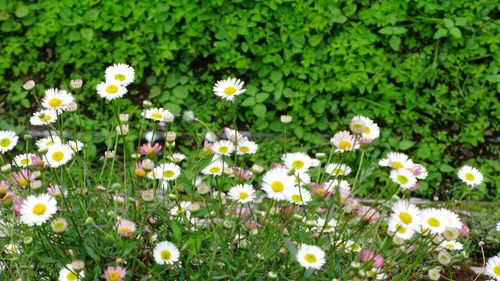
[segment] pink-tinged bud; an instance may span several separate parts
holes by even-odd
[[[260,229],[261,227],[261,225],[255,221],[251,220],[247,220],[249,221],[246,221],[244,225],[245,225],[246,228],[251,230],[256,229]]]
[[[371,222],[375,221],[380,217],[380,213],[375,209],[371,207],[365,206],[362,206],[358,207],[358,218],[359,218],[364,221]]]
[[[383,266],[384,264],[384,258],[380,255],[376,255],[373,259],[373,268],[379,268]]]
[[[32,163],[35,167],[41,169],[45,167],[45,162],[38,156],[36,155],[31,157]]]
[[[324,214],[327,210],[326,208],[317,208],[316,211],[317,214],[320,215]]]
[[[409,188],[410,191],[415,191],[419,189],[420,187],[420,185],[417,181],[414,185]]]
[[[74,80],[70,80],[70,84],[71,88],[76,89],[80,89],[82,87],[83,83],[84,82],[80,79],[72,79]]]
[[[283,124],[287,124],[291,123],[292,119],[292,116],[288,115],[282,115],[280,116],[280,120]]]
[[[374,259],[375,253],[373,250],[364,248],[366,249],[362,249],[362,250],[360,254],[360,258],[361,262],[368,262]]]
[[[465,236],[463,237],[468,237],[470,233],[470,230],[468,226],[464,224],[462,224],[461,228],[459,230],[460,235]]]

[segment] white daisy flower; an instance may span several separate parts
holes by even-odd
[[[396,169],[396,170],[404,168],[412,168],[413,164],[413,162],[406,154],[397,152],[389,152],[386,157],[386,158],[379,160],[379,165],[383,167],[391,167],[392,169]]]
[[[463,244],[454,240],[450,241],[445,241],[441,242],[440,247],[445,249],[452,250],[462,250],[463,248]]]
[[[174,153],[171,155],[167,156],[167,159],[175,163],[178,163],[182,161],[186,158],[186,155],[179,153]]]
[[[54,144],[54,145],[49,146],[47,152],[43,158],[44,162],[48,165],[53,168],[56,168],[61,166],[65,164],[71,160],[74,154],[74,152],[69,145],[58,144]]]
[[[126,64],[114,64],[114,65],[107,67],[105,71],[105,77],[106,81],[115,81],[119,83],[124,86],[128,85],[134,81],[134,69],[130,66]]]
[[[296,172],[294,176],[295,179],[294,180],[296,186],[301,186],[308,185],[311,181],[311,179],[308,173],[304,172]]]
[[[336,246],[340,249],[344,250],[346,252],[360,252],[362,248],[362,246],[358,243],[355,242],[351,240],[343,241],[344,240],[339,240],[336,244]]]
[[[57,119],[57,114],[56,110],[52,109],[44,109],[33,113],[32,117],[30,117],[30,121],[31,125],[38,126],[40,126],[54,123]]]
[[[142,115],[144,118],[149,119],[154,121],[165,122],[172,119],[173,118],[173,114],[168,110],[161,108],[149,108],[151,109],[147,109],[143,110]]]
[[[315,227],[313,227],[313,230],[317,232],[323,231],[323,232],[327,233],[332,232],[334,231],[336,226],[337,226],[337,221],[334,219],[330,219],[327,223],[326,220],[322,218],[318,218],[315,222]]]
[[[285,199],[285,191],[295,186],[295,180],[293,176],[288,175],[288,170],[281,168],[276,168],[269,171],[264,174],[262,184],[262,188],[266,193],[269,198],[280,201]]]
[[[326,173],[332,176],[346,176],[350,174],[351,172],[351,168],[348,166],[344,164],[336,163],[330,163],[326,165],[325,169]]]
[[[222,80],[218,81],[215,85],[213,89],[213,90],[215,94],[223,99],[230,100],[228,101],[233,101],[235,97],[247,91],[243,88],[244,82],[239,80],[240,79],[232,78],[228,78],[230,79]]]
[[[179,260],[180,254],[180,253],[177,247],[172,243],[168,241],[164,241],[159,243],[158,243],[155,247],[153,251],[153,256],[156,263],[161,265],[168,264],[173,264]]]
[[[99,96],[108,100],[112,100],[114,99],[123,97],[127,92],[127,90],[124,86],[119,83],[115,81],[105,81],[107,82],[102,82],[97,85],[96,88],[97,92]]]
[[[492,277],[492,278],[496,278],[497,281],[500,280],[500,252],[498,255],[490,258],[488,260],[485,267],[486,273],[488,275]]]
[[[317,246],[304,244],[301,244],[298,250],[296,258],[300,265],[306,268],[320,269],[326,262],[325,257],[325,253],[322,249]]]
[[[349,191],[350,193],[350,184],[345,180],[333,179],[324,183],[324,187],[325,191],[329,191],[330,192],[339,189],[340,191],[344,190],[345,191]]]
[[[18,142],[19,138],[14,131],[0,131],[0,153],[4,153],[13,149]]]
[[[237,141],[238,143],[249,140],[247,138],[239,132],[233,129],[226,127],[224,129],[225,138],[233,142],[235,142]]]
[[[397,237],[406,240],[412,238],[415,233],[415,228],[409,226],[400,222],[399,219],[396,218],[392,216],[388,223],[388,231],[392,233]]]
[[[254,142],[246,139],[247,140],[238,141],[237,146],[237,150],[236,150],[238,155],[247,154],[254,154],[256,153],[258,149],[258,145]]]
[[[60,270],[59,275],[59,281],[78,281],[83,280],[85,276],[84,271],[76,271],[71,264],[68,264]]]
[[[420,164],[414,164],[410,169],[417,179],[423,179],[427,178],[428,174],[428,172],[426,168]]]
[[[462,223],[458,215],[455,213],[446,209],[441,208],[439,211],[444,220],[445,226],[446,227],[453,228],[458,230],[462,227]]]
[[[53,88],[52,88],[45,90],[45,96],[42,100],[41,105],[46,109],[50,109],[54,110],[58,113],[60,113],[66,110],[67,105],[74,102],[74,99],[72,95],[66,91]]]
[[[289,202],[299,205],[305,205],[309,203],[312,199],[311,197],[311,193],[307,190],[303,188],[294,186],[290,188],[289,188],[284,191],[285,197]]]
[[[177,179],[181,172],[181,170],[179,166],[175,164],[171,163],[164,163],[159,165],[154,168],[153,173],[155,178],[160,180],[171,181]]]
[[[296,152],[294,153],[288,153],[284,154],[281,158],[285,165],[288,169],[292,169],[298,172],[306,172],[311,166],[312,160],[313,159],[306,154],[301,152]]]
[[[67,144],[71,149],[75,153],[80,151],[84,148],[84,144],[80,141],[78,140],[74,140],[76,141],[70,140],[72,141],[67,141]]]
[[[397,222],[404,225],[405,227],[416,228],[420,225],[420,210],[413,204],[408,201],[404,200],[399,200],[393,204],[391,208],[392,212],[391,219],[393,219]]]
[[[445,229],[447,226],[446,219],[443,215],[443,212],[441,212],[441,209],[429,208],[421,211],[421,227],[425,233],[426,229],[432,233],[439,234],[443,233]]]
[[[3,249],[8,254],[17,255],[21,254],[21,249],[20,245],[16,244],[6,244]],[[0,276],[1,278],[1,274]]]
[[[413,174],[412,172],[406,169],[400,169],[396,170],[391,170],[390,177],[393,182],[398,184],[404,189],[409,189],[417,183],[417,179]]]
[[[23,153],[25,154],[21,154],[14,157],[14,164],[18,167],[28,167],[32,165],[32,158],[35,157],[36,157],[36,155],[31,153]]]
[[[253,201],[255,198],[255,191],[253,187],[251,185],[247,184],[240,184],[231,188],[228,193],[228,198],[232,200],[236,201],[240,203],[247,203]]]
[[[212,149],[216,154],[228,156],[234,151],[234,146],[232,142],[227,140],[219,140],[212,145]]]
[[[481,172],[477,169],[473,167],[469,166],[464,166],[459,169],[458,173],[458,177],[466,184],[470,186],[475,186],[481,184],[483,180],[483,176]]]
[[[360,142],[363,143],[369,143],[371,142],[380,136],[380,129],[378,125],[376,123],[372,122],[366,125],[365,129],[362,133]]]
[[[321,161],[315,158],[312,158],[311,161],[311,167],[317,167],[321,166]]]
[[[20,210],[21,215],[20,218],[21,222],[30,226],[35,225],[41,225],[52,217],[57,211],[57,203],[54,197],[47,194],[42,194],[38,196],[30,195],[22,202]]]
[[[51,136],[44,138],[40,139],[36,142],[36,146],[37,146],[39,150],[43,150],[47,149],[51,146],[56,144],[60,144],[62,143],[61,139],[57,136],[49,137]]]
[[[362,138],[366,139],[366,141],[372,141],[377,138],[378,138],[380,134],[380,130],[377,124],[373,122],[373,120],[364,116],[355,116],[351,121],[349,126],[352,133],[356,134],[361,135]]]
[[[221,160],[217,160],[213,161],[206,167],[200,172],[205,175],[218,176],[222,175],[223,170],[227,170],[227,164],[225,163]]]
[[[341,153],[358,149],[360,145],[358,140],[357,142],[355,136],[351,135],[351,133],[347,131],[339,131],[341,132],[338,132],[330,139],[330,143],[336,147],[337,149],[336,151]]]

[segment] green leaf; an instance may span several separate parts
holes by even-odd
[[[267,110],[266,106],[263,104],[256,104],[253,109],[253,113],[258,117],[261,118],[265,118],[265,117]]]
[[[97,261],[99,261],[99,257],[93,248],[86,244],[84,244],[84,246],[88,255],[94,260]]]
[[[20,18],[27,16],[30,12],[29,8],[26,6],[18,6],[16,10],[15,11],[15,15]]]
[[[400,141],[398,146],[400,150],[406,150],[414,146],[415,142],[407,140],[404,140]]]
[[[453,27],[449,29],[449,33],[454,37],[457,38],[461,38],[462,36],[462,34],[459,28],[455,27]]]
[[[456,169],[451,166],[447,164],[444,164],[444,163],[439,167],[441,168],[439,168],[441,172],[451,172],[456,171],[454,170]]]
[[[94,31],[92,29],[88,28],[82,28],[80,31],[81,34],[84,39],[88,41],[91,41],[94,35]]]
[[[289,252],[291,256],[295,257],[297,254],[297,249],[293,244],[288,238],[284,238],[284,241],[285,245]]]
[[[398,36],[391,36],[389,43],[392,49],[399,52],[401,43],[401,38]]]
[[[256,103],[255,98],[253,96],[249,96],[251,97],[248,97],[244,100],[243,101],[241,104],[241,106],[245,107],[249,107],[255,105]]]
[[[433,37],[434,39],[438,39],[443,37],[447,35],[448,34],[448,30],[441,28],[437,30]]]
[[[442,20],[444,21],[443,22],[446,28],[451,29],[453,27],[454,27],[455,24],[454,24],[453,20],[446,18]]]
[[[309,44],[313,47],[314,47],[320,44],[323,38],[323,35],[321,34],[317,34],[315,35],[311,35],[308,39]]]
[[[283,75],[280,70],[276,70],[272,72],[270,76],[271,81],[275,83],[279,82],[283,76]]]

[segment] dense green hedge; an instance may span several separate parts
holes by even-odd
[[[441,196],[446,194],[454,167],[467,163],[481,167],[489,180],[475,194],[476,198],[498,198],[500,193],[499,146],[485,142],[485,138],[500,133],[500,93],[499,4],[488,0],[433,1],[429,0],[335,1],[326,0],[204,1],[187,0],[173,1],[41,1],[37,2],[0,0],[0,50],[0,80],[2,125],[23,123],[34,102],[21,87],[23,81],[32,78],[46,86],[65,86],[71,77],[82,77],[87,85],[81,99],[89,116],[99,116],[103,101],[97,101],[94,87],[101,78],[103,70],[109,63],[126,62],[136,68],[137,76],[131,106],[146,97],[178,114],[189,108],[207,119],[226,123],[223,103],[217,103],[211,92],[212,85],[218,78],[236,76],[248,82],[247,93],[239,105],[249,109],[239,119],[255,131],[282,131],[279,116],[285,112],[293,115],[292,133],[307,147],[319,143],[341,127],[355,114],[363,114],[376,120],[384,129],[382,138],[379,142],[380,153],[395,149],[413,153],[416,159],[430,167],[429,180]],[[433,189],[425,185],[419,192],[429,196]],[[98,125],[87,120],[89,127]]]

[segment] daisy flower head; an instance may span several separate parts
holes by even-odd
[[[173,114],[168,110],[161,108],[151,108],[143,110],[142,115],[145,119],[149,119],[154,121],[165,122],[169,120],[173,119]]]
[[[13,182],[17,184],[19,187],[23,188],[27,186],[27,185],[35,182],[37,177],[37,175],[30,170],[28,169],[22,169],[18,172],[13,172],[12,175]]]
[[[218,176],[222,175],[223,170],[228,168],[226,164],[222,160],[218,160],[213,161],[206,167],[200,172],[205,175]]]
[[[19,138],[14,131],[0,131],[0,153],[4,153],[13,149],[18,142]]]
[[[230,100],[228,101],[233,101],[235,97],[245,92],[246,90],[242,87],[244,86],[244,82],[238,79],[234,78],[229,78],[225,80],[221,80],[216,83],[213,89],[213,90],[215,94],[223,99]]]
[[[298,250],[296,258],[299,263],[302,267],[308,268],[319,269],[326,263],[325,257],[325,253],[322,249],[317,246],[313,245],[301,244]]]
[[[289,175],[287,169],[281,168],[276,168],[269,171],[264,174],[262,184],[262,188],[266,193],[269,198],[280,201],[286,199],[285,195],[285,191],[295,186],[295,181],[294,177]]]
[[[294,176],[295,185],[297,186],[301,186],[308,185],[311,181],[311,179],[308,173],[304,172],[296,172]]]
[[[51,146],[57,144],[62,144],[62,140],[57,136],[50,136],[38,140],[36,143],[38,150],[45,150],[49,148]]]
[[[440,209],[439,210],[441,215],[444,219],[445,227],[452,228],[459,230],[460,230],[463,224],[457,214],[449,210],[442,208]]]
[[[14,164],[18,167],[27,167],[32,166],[32,158],[35,157],[36,157],[36,155],[31,153],[23,153],[25,154],[21,154],[14,157]]]
[[[428,174],[427,170],[423,165],[419,164],[414,164],[411,168],[411,170],[416,178],[419,179],[423,179],[427,178]]]
[[[297,172],[306,172],[311,166],[312,160],[313,159],[306,154],[301,152],[295,152],[293,153],[287,153],[282,156],[282,160],[288,169],[292,169]]]
[[[78,281],[83,280],[85,276],[84,271],[77,271],[73,268],[72,264],[68,264],[60,270],[59,275],[59,281]]]
[[[247,140],[247,137],[246,137],[236,130],[226,127],[224,129],[224,134],[226,139],[231,141],[233,142],[237,142],[239,143],[244,141]]]
[[[392,213],[391,218],[392,219],[406,227],[410,227],[417,228],[420,224],[420,210],[413,204],[406,200],[399,200],[391,206]]]
[[[8,244],[4,246],[3,250],[8,254],[17,255],[21,254],[21,249],[20,245],[16,244]]]
[[[57,202],[53,197],[48,194],[42,194],[38,196],[32,195],[28,196],[22,203],[20,211],[21,215],[20,219],[22,223],[30,226],[37,225],[41,225],[52,217],[57,211]]]
[[[318,218],[315,223],[315,227],[313,227],[313,230],[318,232],[322,231],[326,233],[332,232],[334,231],[336,226],[337,226],[337,222],[335,219],[331,219],[327,222],[326,220],[322,218]]]
[[[120,217],[116,223],[116,230],[118,234],[119,235],[123,237],[129,237],[131,236],[135,233],[136,229],[136,224],[131,221],[121,218]]]
[[[415,228],[411,227],[400,222],[397,218],[393,217],[392,216],[388,223],[388,231],[395,234],[394,235],[394,236],[402,239],[405,240],[412,238],[415,233]]]
[[[405,189],[409,189],[417,183],[417,179],[412,172],[407,169],[400,169],[396,170],[391,170],[390,177],[393,182],[399,184],[401,188]]]
[[[138,150],[141,155],[150,156],[154,156],[159,154],[162,148],[162,145],[158,143],[155,143],[153,146],[152,144],[148,142],[149,143],[142,144],[139,148]]]
[[[361,143],[369,143],[380,136],[380,130],[377,124],[373,122],[373,120],[364,116],[354,116],[349,125],[351,132],[355,134],[361,135]]]
[[[77,152],[81,151],[84,147],[84,145],[81,141],[77,140],[70,140],[69,142],[68,140],[66,144],[70,147],[72,151],[76,153]]]
[[[432,208],[428,208],[421,211],[421,228],[425,231],[427,230],[435,234],[442,234],[447,226],[445,219],[444,214],[441,209]]]
[[[487,262],[485,267],[486,271],[486,274],[493,278],[495,278],[497,281],[500,280],[500,253],[496,256],[489,258]]]
[[[154,175],[155,178],[160,180],[171,181],[177,179],[181,172],[181,170],[179,166],[173,163],[164,163],[155,167],[153,171]]]
[[[43,109],[41,110],[36,112],[30,117],[30,121],[31,125],[38,126],[40,126],[54,123],[57,119],[57,114],[56,110],[52,109]]]
[[[74,154],[74,152],[69,145],[61,144],[54,144],[49,147],[44,157],[44,160],[50,167],[55,168],[59,167],[65,164],[71,160]]]
[[[128,85],[134,81],[134,69],[130,66],[126,64],[113,64],[113,65],[106,68],[105,73],[105,77],[106,81],[115,81],[120,84],[124,86]]]
[[[286,189],[284,193],[287,200],[288,201],[297,205],[305,205],[309,203],[312,199],[311,197],[311,193],[307,190],[303,188],[294,186],[293,187]]]
[[[178,163],[182,161],[186,158],[186,155],[185,155],[181,153],[174,153],[171,155],[167,156],[167,159],[175,163]]]
[[[237,148],[236,150],[238,155],[247,154],[254,154],[256,153],[258,149],[258,145],[254,142],[246,139],[245,140],[239,141],[237,143]]]
[[[212,149],[216,154],[228,156],[229,155],[234,151],[234,146],[232,142],[227,140],[219,140],[212,145]]]
[[[348,166],[344,164],[336,163],[330,163],[326,165],[325,169],[326,173],[330,175],[335,177],[342,176],[346,176],[350,174],[351,172],[351,168]]]
[[[168,264],[172,264],[178,261],[180,256],[180,253],[177,247],[172,243],[168,241],[164,241],[159,243],[155,246],[155,247],[153,251],[153,256],[156,263],[161,265]]]
[[[358,149],[360,145],[358,141],[356,141],[356,137],[351,134],[350,132],[346,131],[341,131],[337,133],[330,139],[330,143],[336,147],[337,149],[336,151],[341,153]]]
[[[389,152],[386,157],[386,158],[379,160],[379,165],[383,167],[389,167],[393,169],[411,168],[413,166],[413,162],[406,154],[397,152]]]
[[[247,203],[253,201],[255,198],[255,191],[253,187],[251,185],[247,184],[240,184],[231,188],[228,193],[228,198],[232,200],[236,201],[240,203]]]
[[[72,95],[66,91],[53,88],[49,89],[45,91],[45,96],[42,100],[42,106],[46,109],[50,109],[54,110],[58,113],[60,113],[66,110],[67,105],[74,102],[74,99]]]
[[[122,85],[116,81],[112,80],[114,81],[108,81],[99,83],[96,87],[97,92],[99,96],[108,100],[112,100],[114,99],[123,97],[127,92],[127,89]]]
[[[106,280],[107,281],[122,281],[125,277],[127,273],[127,269],[121,266],[111,267],[113,266],[108,266],[104,272],[104,277]]]
[[[450,241],[445,241],[441,242],[440,247],[445,249],[452,250],[462,250],[463,248],[463,244],[454,240]]]
[[[458,177],[466,184],[470,186],[475,186],[481,184],[483,180],[483,176],[481,172],[476,168],[469,166],[464,166],[459,169],[458,173]]]

